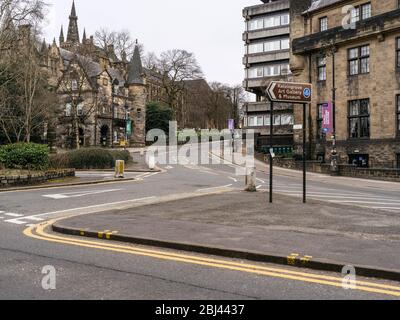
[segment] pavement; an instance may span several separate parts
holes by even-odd
[[[219,255],[227,257],[301,266],[308,268],[341,272],[344,266],[350,265],[356,267],[356,274],[400,281],[400,260],[394,257],[400,245],[400,223],[396,214],[372,209],[361,210],[347,206],[327,204],[317,201],[311,201],[306,205],[300,205],[296,198],[277,196],[274,204],[267,203],[267,193],[251,193],[234,191],[232,192],[185,199],[135,208],[94,214],[82,215],[58,221],[53,227],[54,231],[72,235],[78,235],[190,251]]]

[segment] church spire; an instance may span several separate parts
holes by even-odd
[[[67,42],[69,42],[73,44],[78,43],[79,43],[79,37],[78,22],[78,18],[76,14],[75,4],[74,0],[73,2],[70,16],[69,17],[69,22],[67,38]]]
[[[144,84],[143,75],[143,68],[140,54],[139,47],[136,40],[136,42],[135,49],[129,67],[127,83],[128,85],[143,84]]]
[[[84,29],[82,41],[82,42],[84,45],[87,40],[86,31],[86,29]]]
[[[64,40],[64,35],[63,26],[61,26],[60,36],[59,39],[60,45],[64,43],[65,39]]]

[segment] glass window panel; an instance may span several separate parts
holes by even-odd
[[[283,114],[285,115],[281,115],[281,125],[289,125],[293,124],[293,116],[288,114]]]
[[[274,26],[273,24],[274,22],[273,17],[268,17],[264,19],[264,22],[265,28],[270,28]]]
[[[369,56],[370,54],[370,46],[369,45],[361,47],[361,56]]]
[[[318,70],[318,80],[321,81],[325,81],[326,79],[326,67],[319,67]]]
[[[361,73],[369,73],[370,69],[369,68],[369,60],[371,59],[367,58],[363,58],[362,60],[361,58]]]
[[[281,123],[281,115],[274,115],[274,125],[280,125]]]
[[[361,118],[361,124],[360,137],[369,137],[370,135],[370,121],[369,117],[365,117]]]
[[[325,18],[321,18],[320,21],[320,31],[323,32],[321,31],[326,31],[328,28],[328,22],[327,17],[323,17]]]
[[[361,100],[360,103],[360,115],[369,115],[370,111],[369,100]]]
[[[264,119],[263,118],[265,117],[261,116],[258,116],[257,119],[257,126],[263,126],[263,121]]]
[[[65,116],[71,116],[72,107],[71,103],[67,103],[66,105],[65,112]]]
[[[359,134],[359,119],[357,118],[353,119],[350,119],[350,136],[353,138],[358,138]]]
[[[283,14],[281,17],[281,25],[288,25],[290,21],[289,14]]]
[[[281,41],[281,49],[284,50],[289,49],[290,45],[290,43],[289,39],[285,39]]]
[[[351,59],[358,58],[358,50],[359,52],[358,48],[353,48],[355,49],[350,49],[349,52],[349,59]]]
[[[400,114],[398,114],[397,116],[397,120],[398,126],[397,124],[398,130],[399,132],[400,130]]]
[[[400,95],[398,95],[397,98],[397,111],[400,112]]]
[[[367,19],[371,17],[372,13],[371,5],[370,3],[368,4],[362,5],[362,19]]]
[[[357,101],[353,101],[351,102],[350,103],[350,109],[349,107],[350,116],[355,116],[359,115],[359,102]]]
[[[358,60],[352,60],[354,61],[350,61],[350,75],[354,75],[358,74],[358,64],[359,66]]]
[[[282,75],[286,75],[291,74],[291,72],[289,64],[282,64],[281,67],[281,73]]]
[[[269,126],[271,124],[270,119],[270,115],[266,115],[265,117],[264,115],[264,125]]]
[[[353,9],[352,9],[350,13],[350,19],[351,23],[354,23],[359,21],[360,17],[360,8],[358,7]]]

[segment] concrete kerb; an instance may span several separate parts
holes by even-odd
[[[350,263],[345,263],[319,259],[306,261],[300,259],[277,254],[264,253],[253,251],[240,251],[222,247],[209,247],[187,242],[181,243],[162,240],[154,238],[141,238],[129,235],[121,234],[109,234],[106,236],[103,231],[91,230],[91,231],[72,228],[62,225],[62,222],[57,222],[51,226],[54,232],[68,235],[100,239],[128,243],[132,244],[150,246],[168,249],[218,256],[228,258],[247,260],[256,262],[269,263],[280,265],[323,271],[342,273],[344,267],[348,266]],[[355,268],[357,276],[383,279],[387,280],[400,281],[400,271],[394,270],[377,268],[372,266],[356,265],[351,265]]]
[[[121,178],[123,179],[107,180],[100,180],[85,182],[83,182],[64,184],[44,185],[34,186],[12,188],[8,188],[0,189],[0,193],[10,192],[15,191],[27,191],[39,189],[47,189],[64,187],[77,186],[97,185],[98,184],[107,184],[119,182],[133,181],[138,180],[135,178]]]

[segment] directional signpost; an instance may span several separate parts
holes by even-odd
[[[306,83],[282,82],[272,81],[267,90],[267,94],[271,102],[270,141],[270,204],[273,200],[273,141],[274,121],[273,117],[274,109],[274,103],[277,102],[282,103],[303,104],[303,124],[302,128],[303,132],[303,202],[306,203],[306,106],[312,102],[312,84]]]

